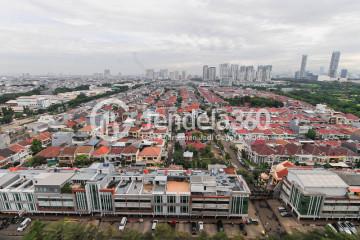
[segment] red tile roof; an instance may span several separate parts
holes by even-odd
[[[26,149],[22,146],[18,144],[13,144],[9,146],[9,149],[16,153],[20,152],[25,150]]]
[[[128,146],[127,146],[123,149],[122,154],[136,154],[138,152],[138,148],[134,147],[136,146],[130,145]]]
[[[106,155],[110,152],[110,148],[106,146],[102,146],[100,147],[94,151],[93,151],[91,155],[95,157],[100,157]]]
[[[159,157],[161,153],[161,147],[145,147],[139,154],[140,157],[149,157],[147,156],[154,157]]]
[[[35,155],[38,156],[48,159],[49,158],[55,158],[59,156],[62,148],[60,147],[55,146],[52,146],[48,147],[44,149],[37,154]]]

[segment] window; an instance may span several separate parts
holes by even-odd
[[[188,213],[188,207],[186,206],[181,206],[181,213]]]
[[[162,206],[159,205],[155,207],[155,210],[157,213],[161,213],[162,211]]]
[[[162,203],[162,196],[155,196],[155,203]]]
[[[181,196],[180,198],[180,202],[183,203],[188,203],[189,201],[189,197],[187,196]]]
[[[176,196],[168,196],[167,198],[167,202],[170,203],[175,203],[176,201]]]
[[[176,210],[175,206],[168,206],[168,213],[175,213]]]

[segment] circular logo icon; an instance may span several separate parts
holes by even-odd
[[[127,105],[122,101],[116,98],[111,98],[98,102],[93,108],[90,115],[90,124],[94,127],[95,131],[95,135],[107,141],[111,141],[112,142],[124,137],[127,136],[130,126],[122,125],[118,118],[121,112],[127,112],[129,109]]]

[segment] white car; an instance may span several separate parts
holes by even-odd
[[[152,226],[152,230],[155,230],[158,222],[158,220],[153,220]]]
[[[204,229],[204,225],[202,221],[199,221],[198,224],[199,231],[203,231]]]
[[[31,223],[31,219],[30,218],[26,218],[23,222],[21,222],[19,227],[17,229],[18,232],[21,232],[25,230],[27,226]]]
[[[124,230],[127,222],[127,218],[125,217],[123,217],[121,221],[119,226],[119,230],[122,231]]]

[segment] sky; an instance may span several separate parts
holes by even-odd
[[[360,72],[360,0],[195,0],[60,0],[0,0],[0,74],[16,74],[28,72],[32,74],[49,73],[78,74],[90,74],[108,69],[114,74],[120,72],[124,74],[139,74],[150,68],[158,69],[165,68],[172,70],[186,70],[190,73],[201,74],[203,64],[214,66],[227,62],[248,65],[272,64],[274,73],[294,72],[300,68],[301,54],[308,54],[308,69],[316,71],[322,66],[328,69],[332,51],[341,50],[340,68],[346,68],[354,72]]]

